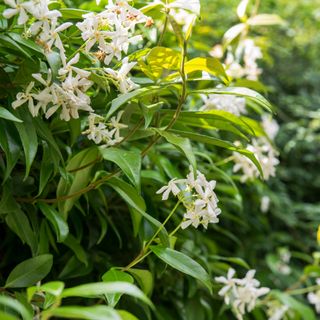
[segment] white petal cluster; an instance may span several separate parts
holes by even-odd
[[[246,109],[245,108],[246,102],[245,98],[224,94],[218,95],[220,94],[210,94],[208,95],[203,95],[202,97],[204,104],[201,110],[221,110],[226,111],[233,114],[237,116],[239,116],[242,114],[246,113]]]
[[[262,117],[262,126],[268,137],[272,140],[274,140],[277,135],[279,131],[279,124],[273,119],[271,115],[267,114],[263,114]]]
[[[281,320],[285,317],[289,310],[289,307],[280,303],[277,301],[273,301],[269,303],[268,304],[267,314],[268,316],[268,320]]]
[[[214,191],[216,185],[216,181],[207,181],[206,177],[198,170],[195,176],[192,168],[190,168],[190,173],[188,174],[186,179],[172,179],[168,184],[157,191],[157,194],[162,194],[162,200],[167,200],[171,192],[174,196],[178,196],[183,203],[187,211],[184,215],[184,220],[180,228],[184,229],[191,225],[196,228],[200,225],[203,225],[206,229],[209,223],[219,223],[218,215],[222,212],[218,207],[218,199]]]
[[[183,32],[187,32],[190,26],[191,25],[195,22],[196,18],[196,17],[200,15],[200,1],[198,0],[176,0],[166,5],[166,8],[170,9],[169,11],[170,15],[174,18],[177,23],[182,26]]]
[[[97,14],[91,12],[83,16],[84,20],[81,22],[77,23],[77,27],[80,29],[82,38],[86,44],[85,49],[88,54],[96,45],[104,59],[104,64],[109,65],[114,57],[115,58],[120,61],[122,58],[122,53],[127,54],[130,44],[134,44],[142,40],[142,36],[134,36],[135,27],[137,24],[144,23],[149,27],[153,22],[139,10],[130,6],[126,0],[117,0],[114,4],[113,0],[109,0],[109,3],[104,11]]]
[[[259,76],[263,71],[258,67],[257,60],[263,57],[260,47],[256,46],[252,39],[246,39],[241,42],[237,48],[235,54],[232,53],[231,49],[228,51],[225,63],[227,70],[228,75],[234,78],[246,78],[249,80],[257,80]]]
[[[269,141],[264,137],[260,137],[252,140],[252,144],[247,145],[247,150],[251,151],[256,157],[260,163],[263,171],[265,180],[267,180],[276,174],[276,167],[279,163],[277,151],[273,147]],[[253,179],[259,177],[259,171],[255,165],[246,157],[234,151],[233,156],[235,164],[233,168],[234,172],[242,171],[242,175],[240,179],[241,182],[245,182]],[[238,145],[237,141],[235,144]]]
[[[3,0],[10,8],[4,10],[3,15],[6,19],[8,19],[18,14],[17,24],[24,25],[30,21],[31,23],[28,34],[36,36],[36,42],[44,48],[47,53],[51,51],[53,46],[59,50],[61,56],[64,56],[65,50],[62,42],[59,33],[69,28],[72,24],[71,22],[67,22],[60,25],[57,19],[63,15],[57,10],[49,10],[49,0],[32,0],[28,1],[14,0]]]
[[[134,83],[128,76],[128,75],[131,70],[136,64],[136,62],[129,62],[128,57],[127,57],[122,60],[122,63],[121,68],[117,71],[110,68],[104,68],[105,72],[111,75],[118,84],[119,90],[122,93],[126,93],[135,89],[139,87],[139,86]]]
[[[42,90],[34,89],[35,83],[31,82],[24,92],[17,93],[16,100],[11,104],[14,109],[28,102],[28,108],[33,117],[37,117],[41,109],[47,118],[51,117],[55,112],[60,111],[60,119],[67,121],[79,118],[79,111],[81,110],[89,112],[94,112],[90,105],[90,98],[86,93],[93,83],[87,78],[90,76],[90,72],[81,69],[74,66],[80,59],[80,55],[78,54],[68,62],[63,59],[63,66],[59,71],[60,78],[61,82],[52,82],[51,72],[49,71],[46,81],[41,74],[33,74],[33,76],[38,83],[44,87]]]
[[[236,316],[238,320],[242,320],[246,312],[251,312],[255,308],[257,301],[259,297],[268,293],[270,289],[265,287],[259,288],[260,282],[254,278],[256,270],[249,270],[246,275],[243,279],[233,278],[235,274],[235,270],[231,268],[227,272],[227,277],[216,277],[215,281],[224,285],[222,289],[217,293],[224,298],[225,304],[230,305]]]
[[[88,139],[93,141],[97,144],[104,143],[104,146],[109,147],[121,142],[123,139],[120,134],[120,130],[127,127],[127,125],[120,123],[121,118],[124,111],[120,111],[117,115],[111,118],[109,123],[105,123],[104,118],[100,116],[93,113],[89,115],[88,120],[88,129],[82,133],[87,135]]]
[[[314,305],[315,308],[317,313],[320,314],[320,279],[319,277],[316,281],[317,285],[319,285],[319,290],[316,290],[318,291],[308,293],[307,297],[310,304]]]

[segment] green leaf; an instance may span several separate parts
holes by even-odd
[[[221,261],[224,261],[236,264],[245,268],[249,270],[250,268],[246,261],[245,262],[242,258],[236,257],[224,257],[216,255],[210,255],[210,259]]]
[[[139,320],[139,319],[135,317],[135,316],[128,312],[124,310],[117,310],[117,311],[121,318],[121,320]]]
[[[73,251],[78,259],[80,261],[86,266],[88,266],[88,257],[86,252],[74,236],[69,233],[67,237],[64,241],[63,243]]]
[[[0,310],[0,319],[3,320],[19,320],[18,318],[10,314],[4,312]]]
[[[181,272],[191,276],[202,282],[209,290],[212,293],[212,286],[210,276],[200,264],[192,259],[188,256],[178,251],[168,248],[161,246],[151,246],[150,249],[156,256],[175,269],[179,270]]]
[[[204,89],[192,91],[191,93],[208,94],[227,94],[239,96],[255,102],[266,110],[270,112],[273,112],[273,108],[274,109],[267,99],[265,99],[262,95],[255,91],[244,87],[227,87],[223,88],[205,89]]]
[[[308,320],[316,320],[316,317],[313,310],[309,306],[304,304],[298,300],[297,300],[288,294],[278,291],[277,292],[276,290],[271,292],[271,294],[279,299],[283,304],[288,306],[289,308],[294,310],[300,315],[301,319]]]
[[[62,8],[58,10],[61,12],[63,18],[66,19],[77,19],[82,20],[84,15],[90,12],[90,11],[78,9],[70,8]]]
[[[22,37],[21,35],[17,33],[9,32],[8,34],[10,37],[11,38],[18,43],[30,49],[36,53],[40,54],[42,57],[44,54],[43,49],[33,41],[30,40]]]
[[[44,320],[49,317],[53,317],[69,319],[76,319],[99,320],[121,320],[121,319],[117,312],[111,307],[105,306],[96,305],[96,306],[85,307],[81,306],[68,306],[60,307],[48,310],[43,312]]]
[[[21,315],[23,320],[32,320],[33,318],[33,316],[23,304],[16,300],[10,297],[4,295],[0,295],[0,305],[5,306],[3,307],[9,308],[15,311]],[[5,320],[5,318],[2,318],[1,316],[1,319]]]
[[[107,117],[108,118],[114,113],[123,105],[131,100],[131,99],[140,97],[158,92],[161,88],[162,87],[156,86],[151,86],[147,87],[141,88],[124,94],[120,94],[117,98],[112,101],[111,106],[108,112]]]
[[[8,204],[10,204],[10,208],[8,208],[8,213],[6,217],[6,222],[9,227],[12,231],[16,233],[23,243],[27,243],[31,249],[32,252],[35,253],[37,249],[37,242],[36,235],[33,231],[30,224],[28,217],[26,215],[15,202],[12,198]]]
[[[22,120],[16,117],[6,109],[2,107],[0,107],[0,118],[1,118],[12,121],[17,122],[21,122],[19,123],[23,122]]]
[[[11,123],[5,121],[0,119],[0,128],[1,126],[0,135],[0,148],[4,151],[5,155],[6,166],[4,175],[2,183],[4,183],[9,177],[20,156],[21,145],[19,144],[17,132]]]
[[[218,59],[211,57],[199,57],[191,60],[185,63],[185,67],[184,67],[186,76],[187,75],[196,71],[204,71],[214,76],[219,77],[227,84],[229,83],[228,76],[226,75],[224,67]],[[172,74],[166,79],[173,79],[178,76],[180,75],[178,74]]]
[[[114,177],[105,182],[111,187],[122,197],[124,201],[138,213],[146,219],[153,227],[156,231],[158,228],[162,228],[159,234],[161,241],[164,245],[169,245],[169,240],[168,234],[166,230],[159,221],[154,218],[145,212],[146,206],[144,200],[131,185],[125,182],[118,178]]]
[[[46,57],[49,64],[50,68],[52,72],[52,76],[54,80],[58,75],[58,72],[61,67],[61,60],[60,56],[57,52],[53,51],[49,52],[51,53],[46,54]]]
[[[170,70],[178,70],[180,67],[181,54],[179,52],[175,51],[172,49],[164,47],[154,47],[149,53],[147,57],[147,61],[149,65],[154,66],[156,66]]]
[[[170,143],[176,147],[180,152],[184,153],[187,158],[194,169],[196,169],[196,161],[195,157],[193,153],[192,147],[189,140],[168,132],[166,131],[155,129],[155,131],[163,137]]]
[[[26,161],[26,166],[25,179],[28,177],[30,170],[32,164],[35,158],[38,148],[38,140],[35,128],[32,121],[31,115],[23,110],[16,110],[17,115],[22,119],[23,119],[23,123],[14,123],[19,133],[23,147]]]
[[[32,57],[28,51],[11,38],[9,36],[2,34],[0,34],[0,46],[1,44],[7,48],[10,48],[14,50],[18,53],[22,53],[22,55],[28,57],[26,58],[32,59]]]
[[[69,161],[65,169],[70,172],[75,171],[73,178],[71,183],[62,178],[60,179],[57,190],[57,197],[67,196],[75,194],[80,190],[86,187],[92,179],[91,171],[95,163],[93,162],[99,157],[99,151],[97,147],[92,147],[84,150],[73,156]],[[80,195],[78,196],[74,196],[64,201],[59,201],[59,211],[63,214],[65,219],[67,217],[67,213],[71,210],[75,202],[79,199]]]
[[[151,295],[153,288],[154,283],[152,274],[150,271],[141,269],[134,269],[132,268],[127,271],[132,274],[138,283],[142,290],[147,296],[151,296]]]
[[[64,287],[64,283],[60,281],[53,281],[42,285],[40,287],[38,286],[29,287],[27,290],[27,297],[29,302],[31,301],[33,297],[36,292],[45,292],[56,297],[58,297],[62,294]]]
[[[71,297],[82,297],[95,298],[101,295],[114,294],[126,294],[134,297],[144,302],[150,306],[153,306],[152,302],[144,295],[142,291],[132,284],[125,282],[117,282],[107,283],[100,282],[96,283],[91,283],[78,286],[71,288],[65,289],[62,294],[62,298]]]
[[[57,236],[57,240],[58,242],[62,242],[65,240],[69,233],[69,228],[67,223],[63,218],[59,212],[55,210],[52,206],[47,205],[46,203],[40,202],[39,201],[38,206],[47,219],[49,220],[53,227]]]
[[[108,148],[100,147],[99,150],[103,158],[106,160],[113,162],[121,168],[121,169],[129,179],[139,190],[140,188],[140,183],[141,161],[141,155],[139,151],[128,151],[117,148]]]
[[[134,279],[128,274],[122,271],[113,268],[108,271],[102,275],[102,280],[107,283],[110,282],[114,282],[118,281],[123,282],[127,282],[132,284],[134,283]],[[110,306],[115,307],[119,301],[122,295],[121,293],[118,293],[114,294],[106,294],[107,301]]]
[[[200,142],[206,144],[213,145],[237,152],[245,156],[253,162],[259,171],[261,175],[263,177],[263,173],[261,165],[255,156],[251,151],[244,149],[239,148],[227,141],[226,141],[216,138],[209,136],[194,133],[175,130],[170,130],[170,132],[173,132],[186,137],[192,140]]]
[[[44,254],[24,261],[15,267],[11,272],[8,277],[6,281],[5,288],[16,288],[27,287],[33,285],[37,282],[43,279],[50,271],[52,266],[53,260],[52,255],[48,254]]]

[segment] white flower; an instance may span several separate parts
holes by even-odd
[[[128,57],[126,57],[126,58],[122,60],[122,65],[120,69],[121,70],[116,71],[112,69],[108,68],[103,69],[118,81],[119,85],[119,89],[121,93],[126,93],[137,88],[138,86],[129,78],[127,76],[132,68],[136,65],[136,62],[133,62],[129,63],[128,61]]]
[[[66,58],[62,60],[63,64],[63,68],[59,69],[58,73],[59,73],[60,76],[63,76],[71,73],[74,72],[81,77],[86,78],[88,78],[89,77],[91,73],[90,72],[79,68],[73,65],[78,63],[80,58],[80,54],[78,53],[68,62],[66,62]]]
[[[221,277],[215,277],[215,280],[216,282],[224,284],[224,285],[221,290],[217,293],[221,296],[224,297],[224,300],[227,305],[231,304],[230,303],[230,294],[227,293],[230,291],[232,291],[232,295],[236,295],[236,279],[233,278],[235,274],[235,270],[233,268],[229,268],[228,270],[227,277],[219,276]]]
[[[46,44],[46,47],[47,51],[51,51],[52,46],[54,46],[59,49],[61,58],[62,59],[64,58],[64,54],[65,50],[63,44],[59,35],[59,32],[61,32],[65,30],[71,26],[72,24],[71,22],[67,22],[62,24],[58,26],[57,23],[57,19],[54,19],[51,23],[45,22],[43,25],[41,35],[40,33],[39,38],[41,42]]]
[[[121,118],[124,112],[125,111],[122,111],[118,112],[117,116],[112,117],[110,120],[109,126],[115,129],[114,134],[115,138],[117,141],[118,142],[122,140],[122,139],[120,136],[120,130],[129,127],[125,124],[120,123]]]
[[[269,308],[267,311],[268,316],[268,320],[279,320],[283,319],[285,315],[289,309],[289,307],[285,305],[279,305],[281,306],[276,305],[274,306],[269,306]]]
[[[216,277],[215,280],[219,283],[225,284],[218,294],[223,297],[224,297],[224,301],[227,305],[231,305],[232,309],[236,315],[237,319],[242,320],[244,315],[246,311],[251,312],[254,308],[256,304],[259,297],[268,293],[271,289],[264,287],[259,289],[260,282],[254,278],[255,270],[249,270],[244,278],[242,279],[233,278],[235,272],[231,267],[228,271],[227,278],[223,277]]]
[[[177,0],[172,2],[168,5],[166,6],[169,8],[176,8],[190,11],[191,12],[198,16],[200,15],[200,1],[198,0]]]
[[[180,184],[184,182],[184,180],[179,179],[178,181],[175,177],[174,179],[170,180],[168,184],[169,185],[164,186],[157,191],[156,193],[158,194],[162,194],[162,200],[166,200],[170,197],[169,196],[171,192],[174,196],[177,196],[181,191],[181,189],[176,185],[179,184]]]
[[[320,291],[316,291],[318,292],[312,292],[308,293],[307,297],[310,304],[313,304],[316,310],[316,312],[320,314]]]
[[[275,140],[274,139],[278,133],[279,129],[279,125],[273,118],[272,120],[272,116],[268,114],[263,114],[262,117],[262,126],[264,130],[268,136],[271,140]]]
[[[3,15],[6,19],[10,19],[12,17],[16,15],[19,15],[17,21],[19,25],[25,24],[28,20],[29,18],[27,12],[32,4],[31,1],[27,2],[25,2],[18,0],[4,0],[4,3],[10,6],[12,8],[6,9],[4,10]]]
[[[86,134],[89,140],[93,140],[96,144],[105,143],[104,147],[108,147],[119,143],[124,139],[120,135],[120,130],[128,126],[119,122],[121,118],[124,111],[120,111],[116,116],[111,118],[109,123],[106,124],[103,117],[100,116],[93,113],[89,115],[88,120],[88,124],[89,128],[82,134]]]
[[[261,202],[260,207],[261,212],[265,213],[268,212],[270,205],[270,198],[268,196],[264,196],[261,198]]]
[[[28,106],[29,110],[32,115],[32,116],[36,116],[37,114],[34,103],[34,93],[31,93],[31,89],[32,90],[34,86],[34,82],[30,82],[28,86],[27,87],[25,92],[20,92],[16,95],[16,99],[13,103],[12,101],[12,107],[15,109],[21,106],[27,102],[28,102]]]
[[[214,191],[213,191],[216,185],[216,181],[207,181],[206,177],[198,170],[195,177],[192,166],[190,167],[190,171],[186,179],[172,179],[167,186],[162,187],[157,193],[163,193],[162,200],[167,200],[171,191],[176,196],[181,193],[181,196],[179,197],[186,209],[186,213],[184,215],[184,219],[180,228],[185,229],[191,225],[196,228],[200,225],[203,225],[206,229],[210,223],[218,223],[219,221],[218,216],[221,212],[217,205],[218,201],[217,197]]]
[[[265,180],[268,180],[271,176],[275,176],[276,169],[275,168],[279,163],[277,156],[278,154],[268,140],[264,137],[260,137],[252,140],[252,144],[247,145],[247,150],[251,151],[256,157],[261,165]],[[233,155],[235,163],[233,170],[235,172],[242,170],[243,174],[240,179],[241,182],[245,182],[253,179],[259,177],[259,172],[257,168],[248,158],[243,156],[236,152],[234,152]],[[238,145],[237,141],[235,144]]]
[[[233,114],[237,116],[239,116],[244,113],[246,113],[246,109],[245,108],[246,102],[245,98],[233,96],[234,95],[220,94],[222,95],[216,94],[209,94],[208,96],[203,94],[202,98],[204,102],[204,106],[200,109],[203,110],[211,110],[213,109],[226,111]]]

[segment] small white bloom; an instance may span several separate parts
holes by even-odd
[[[4,3],[10,6],[12,8],[6,9],[4,10],[3,15],[6,19],[10,19],[12,17],[16,15],[18,15],[18,19],[17,21],[19,25],[25,24],[28,20],[29,18],[27,12],[27,11],[30,6],[31,2],[25,2],[18,0],[4,0]]]
[[[215,280],[219,283],[225,284],[218,294],[223,297],[226,304],[231,306],[238,320],[242,320],[246,312],[251,312],[254,308],[256,306],[257,300],[260,296],[267,294],[271,289],[265,287],[259,288],[260,282],[254,278],[255,270],[249,270],[246,275],[243,279],[233,278],[235,272],[231,267],[228,272],[227,278],[223,277],[216,277]]]
[[[264,130],[270,139],[273,140],[277,136],[279,129],[279,125],[273,118],[272,120],[272,116],[268,114],[264,114],[263,116],[262,114],[262,126]]]
[[[28,102],[28,106],[29,110],[33,117],[35,117],[37,114],[34,103],[34,93],[31,92],[34,86],[34,82],[30,82],[28,86],[27,87],[25,92],[19,92],[16,96],[16,100],[12,103],[12,107],[15,109],[21,106],[27,102]]]
[[[222,95],[216,94],[212,94],[208,95],[203,95],[202,97],[204,104],[204,106],[200,109],[203,110],[215,110],[213,109],[226,111],[233,114],[237,116],[239,116],[242,114],[246,113],[246,109],[245,108],[246,102],[245,98],[233,96],[234,95],[220,94]]]
[[[114,77],[119,83],[119,89],[121,93],[126,93],[135,89],[139,86],[135,84],[131,79],[127,77],[132,68],[136,65],[136,62],[128,62],[128,57],[126,57],[126,58],[122,60],[122,65],[120,69],[121,70],[116,71],[112,69],[108,68],[103,69],[107,72],[107,73]]]
[[[320,314],[320,289],[319,291],[313,292],[308,293],[307,297],[310,304],[314,305],[315,308],[317,313]]]
[[[270,197],[266,196],[264,196],[261,198],[261,202],[260,207],[261,212],[265,213],[268,212],[270,205]]]
[[[175,177],[174,179],[170,180],[168,184],[169,185],[164,186],[157,191],[156,193],[158,194],[162,194],[162,200],[166,200],[170,197],[169,196],[171,192],[174,196],[177,196],[181,191],[181,190],[177,185],[182,183],[185,181],[181,179],[177,180]]]

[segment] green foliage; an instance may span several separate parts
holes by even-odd
[[[233,319],[236,307],[223,304],[217,277],[234,268],[241,275],[251,268],[257,269],[257,278],[272,291],[261,299],[247,319],[267,319],[272,304],[289,307],[284,319],[317,319],[313,308],[308,306],[304,294],[320,290],[313,282],[319,275],[320,258],[316,244],[316,231],[320,221],[318,160],[319,156],[319,101],[318,84],[319,14],[314,3],[306,1],[300,4],[269,0],[262,3],[242,0],[237,10],[238,1],[201,1],[202,12],[199,20],[199,0],[185,1],[183,10],[192,16],[183,24],[177,19],[182,1],[165,1],[153,4],[148,1],[129,2],[151,18],[135,26],[135,34],[141,36],[143,42],[131,41],[125,50],[117,49],[129,60],[114,58],[108,64],[100,42],[90,51],[77,24],[82,22],[84,13],[101,12],[107,1],[50,1],[50,10],[59,10],[58,25],[73,22],[67,29],[55,33],[53,39],[61,38],[63,50],[49,41],[29,32],[35,17],[20,25],[18,16],[4,18],[7,4],[0,4],[0,230],[2,237],[0,248],[0,319],[115,319],[120,320],[179,319],[184,320]],[[215,186],[215,210],[222,209],[218,219],[183,227],[196,201],[190,186],[167,199],[157,191],[170,181],[179,189],[184,177],[197,174],[198,169]],[[227,62],[228,54],[236,52],[240,55],[243,41],[253,38],[260,45],[264,56],[262,81],[233,75]],[[266,183],[265,165],[255,150],[245,146],[260,139],[280,151],[281,162],[275,176]],[[246,109],[245,115],[226,110],[204,108],[205,96],[240,98]],[[45,107],[37,100],[44,90],[68,80],[64,93],[77,83],[77,101],[63,101],[53,95]],[[260,121],[264,115],[275,115],[281,126],[274,143]],[[232,164],[239,155],[256,174],[245,182]],[[109,16],[98,25],[111,38],[113,25],[107,21]],[[212,48],[220,42],[221,57],[213,57]],[[262,201],[267,196],[270,202],[269,208],[262,210]],[[123,70],[131,64],[130,77]],[[137,18],[134,14],[125,18],[132,22]],[[77,58],[76,64],[65,64]],[[82,101],[90,99],[89,107]],[[287,253],[290,261],[282,259]],[[239,64],[246,63],[241,56]]]

